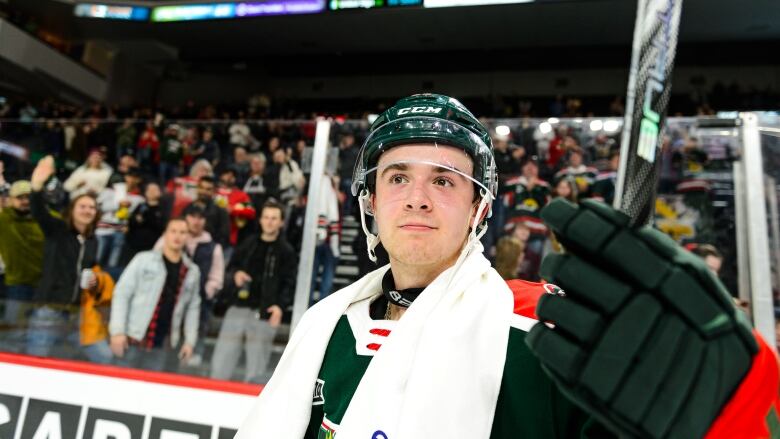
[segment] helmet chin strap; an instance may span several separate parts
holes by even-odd
[[[468,255],[475,250],[480,251],[484,250],[479,239],[486,233],[488,226],[486,221],[482,217],[484,212],[489,208],[492,201],[492,194],[484,190],[480,191],[482,197],[472,224],[468,237],[454,266],[448,283],[451,283],[460,267],[465,261]]]
[[[377,257],[375,253],[375,249],[380,242],[380,238],[369,231],[366,221],[366,206],[369,201],[370,194],[367,189],[362,189],[358,197],[358,199],[360,210],[360,217],[362,228],[366,236],[366,240],[368,249],[368,256],[372,262],[377,262]]]

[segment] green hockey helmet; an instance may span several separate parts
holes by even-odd
[[[413,95],[399,100],[395,105],[384,112],[374,121],[369,129],[369,135],[362,147],[355,166],[352,183],[352,193],[356,196],[365,190],[373,192],[374,173],[381,154],[394,147],[409,144],[429,142],[438,145],[460,148],[472,158],[474,170],[471,177],[480,188],[478,192],[494,198],[497,190],[497,175],[491,139],[488,131],[465,106],[455,99],[444,95],[426,93]]]

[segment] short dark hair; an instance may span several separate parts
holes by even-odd
[[[151,179],[146,181],[142,184],[142,188],[143,188],[142,192],[145,192],[150,185],[154,185],[158,187],[161,191],[162,192],[164,192],[163,187],[156,179]]]
[[[168,219],[165,226],[164,231],[168,231],[167,230],[169,226],[172,222],[184,222],[186,225],[186,220],[184,216],[176,216]]]
[[[139,178],[143,178],[143,175],[140,168],[138,167],[129,167],[125,175]]]
[[[234,177],[238,175],[237,174],[236,170],[231,167],[227,167],[223,169],[219,172],[220,177],[221,176],[227,174],[233,174]]]
[[[260,210],[260,216],[262,216],[262,212],[266,209],[269,208],[274,209],[278,209],[280,212],[281,218],[284,219],[285,215],[285,210],[283,205],[274,199],[270,199],[266,201],[265,201]]]
[[[191,203],[191,204],[184,208],[181,214],[181,218],[186,218],[186,216],[195,216],[206,217],[206,213],[204,208],[200,205],[195,203]]]
[[[210,183],[215,185],[215,179],[211,176],[203,176],[199,178],[198,183],[199,184],[203,182],[205,182]]]

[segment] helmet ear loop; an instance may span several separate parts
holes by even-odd
[[[366,189],[362,189],[358,197],[358,201],[360,209],[360,215],[361,225],[366,237],[369,258],[372,262],[376,262],[377,260],[375,249],[378,245],[380,241],[379,237],[369,231],[366,221],[366,215],[373,215],[372,204],[370,198],[370,192]]]
[[[459,268],[464,262],[466,258],[474,247],[481,245],[480,240],[487,230],[487,223],[484,218],[489,210],[492,198],[492,194],[484,190],[481,190],[482,197],[478,206],[476,214],[471,225],[467,241],[462,250],[454,266],[454,269],[450,281],[451,282]]]
[[[488,227],[487,222],[487,218],[489,218],[491,213],[491,204],[494,197],[487,191],[483,189],[480,190],[481,198],[471,227],[473,238],[479,241],[486,232]]]

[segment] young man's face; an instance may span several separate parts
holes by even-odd
[[[155,201],[161,199],[161,191],[160,187],[156,184],[147,184],[144,195],[147,200],[151,200]]]
[[[281,209],[274,207],[267,207],[262,210],[260,221],[260,225],[263,233],[271,235],[277,234],[283,226],[283,221]]]
[[[30,207],[29,194],[24,194],[16,197],[10,197],[10,204],[12,208],[19,212],[24,214],[29,213]]]
[[[137,162],[136,161],[132,156],[127,155],[120,157],[120,161],[118,166],[120,169],[125,171],[130,168],[133,167],[137,166]]]
[[[572,152],[569,158],[569,162],[570,166],[575,167],[579,167],[582,163],[583,162],[581,153],[577,152]]]
[[[341,146],[344,148],[348,148],[353,146],[355,141],[355,139],[353,135],[349,134],[342,136]]]
[[[126,174],[124,177],[125,184],[126,184],[128,188],[134,189],[140,186],[141,182],[141,178],[139,176],[135,175]]]
[[[272,157],[273,157],[273,161],[278,164],[282,164],[286,162],[286,155],[285,151],[281,149],[276,149],[278,150],[275,150]]]
[[[269,140],[268,147],[269,151],[273,152],[280,148],[280,141],[278,137],[271,137]]]
[[[213,199],[215,192],[215,187],[213,182],[209,181],[201,180],[197,186],[197,195],[199,200],[203,201],[207,201]]]
[[[538,175],[538,169],[537,165],[533,162],[529,161],[523,166],[522,170],[523,176],[524,176],[528,179],[537,177]]]
[[[178,220],[171,220],[168,224],[164,233],[164,245],[170,250],[177,251],[181,251],[186,241],[188,234],[188,226],[186,221]]]
[[[231,172],[225,172],[227,173],[223,173],[220,177],[220,185],[225,188],[231,188],[235,186],[236,179],[234,174]]]
[[[446,267],[456,260],[464,243],[475,212],[473,182],[453,171],[426,164],[416,163],[392,164],[404,160],[419,160],[447,165],[469,175],[473,174],[473,164],[469,156],[460,149],[447,146],[436,146],[429,144],[416,144],[397,147],[389,150],[380,157],[376,177],[376,188],[372,203],[379,230],[379,236],[392,261],[411,266],[428,267]]]
[[[193,236],[198,236],[202,234],[205,228],[206,219],[201,215],[195,215],[189,214],[185,217],[189,233]]]
[[[247,154],[245,149],[240,147],[236,147],[234,151],[234,162],[237,163],[242,163],[246,161],[247,159]]]

